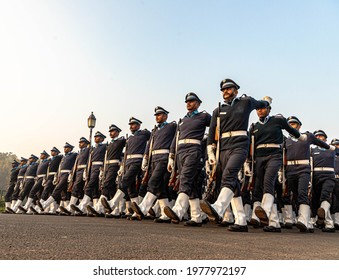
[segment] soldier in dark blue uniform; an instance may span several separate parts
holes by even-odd
[[[57,207],[57,202],[59,202],[61,198],[61,193],[67,191],[68,183],[68,177],[74,165],[78,153],[72,152],[74,146],[66,142],[64,149],[65,154],[60,163],[58,171],[55,178],[54,183],[56,186],[52,193],[46,201],[42,203],[39,201],[36,202],[42,212],[49,206],[52,205],[51,214],[55,214]]]
[[[119,133],[122,132],[120,128],[113,124],[109,128],[110,138],[111,136],[111,142],[107,146],[105,156],[104,166],[102,168],[100,178],[100,183],[101,195],[96,205],[93,207],[89,205],[87,207],[88,211],[96,216],[104,215],[105,211],[100,199],[104,198],[107,200],[113,198],[117,190],[117,186],[116,181],[117,177],[117,173],[119,169],[122,155],[122,151],[126,143],[126,139],[123,137],[119,137]]]
[[[312,192],[312,217],[315,217],[316,213],[318,218],[317,221],[318,226],[323,227],[322,230],[324,232],[335,232],[334,223],[332,219],[330,211],[330,207],[332,202],[332,196],[334,191],[335,185],[335,174],[334,170],[335,160],[335,155],[338,154],[338,149],[327,149],[316,147],[311,149],[311,154],[313,161],[313,169]],[[323,130],[318,130],[313,133],[317,138],[326,143],[327,136]]]
[[[299,207],[299,213],[298,220],[296,225],[301,232],[313,232],[313,228],[310,222],[310,205],[308,193],[308,189],[311,179],[310,152],[310,146],[313,144],[326,149],[330,149],[330,146],[317,138],[311,132],[306,132],[303,134],[307,137],[306,141],[300,141],[292,135],[286,139],[284,145],[286,152],[286,173],[287,185],[289,192],[293,192],[293,196],[296,197],[296,202]],[[300,120],[295,116],[291,116],[287,118],[287,120],[291,127],[299,131],[302,124]],[[285,211],[288,211],[288,216],[292,216],[292,203],[284,204]]]
[[[60,212],[69,215],[73,214],[74,212],[71,207],[71,205],[76,205],[79,199],[81,199],[84,195],[84,188],[85,182],[83,179],[83,173],[87,166],[88,158],[89,160],[90,149],[89,145],[90,143],[85,137],[81,137],[79,141],[79,147],[80,151],[76,159],[71,175],[69,176],[68,183],[72,185],[67,188],[71,192],[71,196],[69,204],[65,206],[60,206]]]
[[[11,213],[19,213],[18,207],[21,205],[24,200],[28,195],[34,184],[36,176],[38,165],[37,161],[38,157],[32,154],[29,159],[29,165],[25,173],[22,183],[22,188],[20,191],[18,199],[15,204],[14,207],[9,209]]]
[[[334,210],[334,226],[336,230],[339,230],[339,156],[337,155],[336,154],[335,161],[335,188],[334,195],[335,193]],[[331,145],[334,145],[338,150],[339,148],[339,139],[334,139],[331,141]]]
[[[132,133],[128,139],[126,143],[125,153],[124,157],[124,161],[119,170],[117,175],[122,176],[122,183],[115,195],[109,202],[104,198],[101,199],[103,205],[108,213],[110,213],[116,208],[117,208],[121,200],[128,196],[132,202],[139,203],[138,190],[137,191],[136,181],[140,175],[141,171],[141,165],[147,142],[149,139],[151,133],[147,130],[141,130],[140,127],[142,123],[141,121],[133,117],[132,116],[129,120],[130,129]]]
[[[73,204],[71,207],[73,210],[81,214],[85,214],[87,211],[87,207],[93,199],[94,207],[97,202],[99,197],[99,178],[100,168],[104,165],[104,161],[106,149],[107,145],[102,143],[106,137],[101,132],[97,131],[94,136],[95,145],[92,149],[90,153],[90,159],[87,163],[86,171],[85,169],[84,173],[85,183],[84,196],[79,205],[77,206]]]
[[[10,208],[11,206],[11,201],[12,195],[14,191],[17,180],[18,175],[20,170],[19,161],[18,163],[15,159],[12,163],[12,167],[10,175],[10,179],[9,186],[6,192],[5,197],[5,209],[8,207]],[[5,214],[6,212],[7,214],[7,210],[5,210]]]
[[[254,124],[251,131],[251,135],[254,135],[255,151],[255,171],[256,177],[255,186],[252,197],[255,206],[251,221],[256,221],[256,216],[260,219],[260,223],[265,226],[263,231],[272,232],[281,232],[281,228],[278,215],[277,206],[275,202],[275,189],[278,172],[282,165],[282,155],[283,137],[282,130],[285,130],[299,140],[304,141],[308,138],[306,135],[300,133],[289,125],[286,119],[281,115],[270,116],[271,106],[256,110],[259,118],[258,122]],[[265,97],[269,102],[271,104],[271,97]]]
[[[168,205],[164,209],[165,214],[171,219],[174,224],[180,222],[190,205],[191,219],[185,223],[185,226],[202,226],[202,221],[199,197],[201,194],[201,190],[198,190],[198,184],[196,184],[199,173],[199,167],[202,156],[202,142],[206,129],[209,125],[211,120],[211,115],[205,111],[199,112],[198,109],[202,102],[198,96],[195,93],[191,92],[185,96],[186,107],[188,112],[178,124],[178,130],[176,135],[173,139],[170,149],[168,164],[168,171],[170,172],[174,171],[174,162],[175,160],[178,167],[179,187],[179,193],[174,206],[171,209]]]
[[[27,171],[28,166],[27,162],[29,161],[25,158],[21,157],[20,165],[19,167],[19,171],[13,193],[10,199],[11,200],[11,204],[9,208],[6,207],[6,211],[10,213],[13,213],[8,210],[10,208],[14,208],[15,203],[16,204],[19,194],[19,193],[22,188],[24,176],[26,171]]]
[[[55,185],[54,186],[53,181],[57,173],[60,163],[62,159],[62,155],[60,155],[60,150],[55,147],[54,146],[51,150],[51,156],[45,177],[43,177],[42,184],[43,188],[40,200],[40,203],[42,203],[48,199],[54,189]],[[37,212],[41,210],[40,209],[37,204],[35,207],[31,206],[30,208],[31,212],[35,213],[39,213]]]
[[[36,180],[33,187],[32,188],[29,193],[25,206],[19,206],[18,208],[24,213],[26,213],[29,209],[33,203],[33,201],[37,194],[42,191],[43,186],[42,185],[43,180],[46,176],[50,160],[49,158],[49,154],[44,150],[41,154],[40,159],[40,161],[37,169]]]
[[[155,219],[156,222],[170,222],[170,220],[164,213],[164,207],[169,206],[168,193],[168,185],[170,174],[167,169],[168,159],[170,148],[177,126],[175,122],[167,123],[168,111],[157,105],[154,115],[156,119],[157,125],[152,132],[150,140],[147,145],[142,164],[142,170],[146,172],[145,176],[149,176],[147,192],[142,201],[138,204],[135,202],[132,203],[132,208],[140,219],[144,217],[152,206],[156,199],[158,199],[161,212],[161,216]]]
[[[263,108],[269,105],[267,101],[258,101],[251,97],[245,96],[237,98],[239,86],[232,79],[223,79],[220,84],[220,89],[223,93],[224,103],[221,107],[214,110],[211,122],[207,144],[208,157],[210,165],[214,166],[216,163],[216,158],[215,154],[218,141],[215,136],[217,131],[217,119],[220,118],[220,132],[219,136],[220,154],[220,164],[222,172],[221,186],[221,190],[217,200],[212,206],[208,201],[201,202],[201,208],[209,217],[213,221],[220,222],[226,209],[232,201],[232,208],[237,210],[237,219],[235,224],[228,228],[232,231],[248,231],[245,212],[243,206],[242,199],[240,195],[240,183],[238,179],[238,173],[245,161],[249,150],[249,139],[247,131],[250,113],[255,109]]]

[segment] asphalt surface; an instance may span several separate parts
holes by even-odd
[[[0,214],[0,260],[20,260],[25,259],[38,260],[64,260],[68,259],[83,260],[139,259],[170,260],[180,259],[184,260],[217,259],[251,260],[264,259],[282,260],[311,259],[316,260],[339,259],[339,232],[333,233],[324,233],[316,229],[315,233],[302,234],[295,228],[291,230],[283,229],[282,233],[267,233],[259,229],[250,228],[248,233],[235,233],[212,224],[204,225],[200,228],[194,228],[171,224],[156,224],[149,220],[137,221],[130,221],[122,219],[113,219],[81,217]]]

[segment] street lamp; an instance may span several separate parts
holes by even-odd
[[[92,111],[91,114],[88,118],[87,122],[88,126],[89,129],[90,127],[90,136],[89,138],[90,144],[91,146],[92,136],[92,130],[95,126],[96,122],[96,119]]]

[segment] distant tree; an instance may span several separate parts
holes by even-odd
[[[6,190],[8,186],[9,182],[10,174],[12,167],[11,163],[12,163],[13,160],[17,160],[18,162],[18,159],[16,155],[11,153],[12,152],[6,153],[1,153],[0,151],[0,190]]]

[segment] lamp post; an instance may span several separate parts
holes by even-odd
[[[96,122],[96,119],[94,115],[93,116],[93,112],[91,112],[91,114],[88,118],[87,122],[88,126],[89,129],[90,127],[90,135],[89,137],[90,145],[91,147],[92,137],[92,130],[95,126]]]

